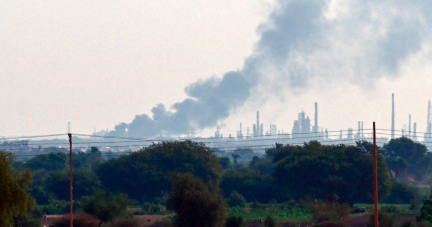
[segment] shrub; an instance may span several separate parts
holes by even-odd
[[[432,199],[426,199],[424,203],[420,211],[419,217],[418,215],[416,218],[418,220],[432,222]]]
[[[382,227],[391,227],[395,226],[395,215],[391,214],[388,213],[382,210],[379,210],[378,216],[379,226]],[[368,227],[374,227],[375,225],[375,216],[374,212],[370,212],[371,214],[369,218],[369,220]]]
[[[394,180],[392,180],[392,185],[391,192],[388,196],[384,198],[384,202],[386,203],[403,204],[407,204],[420,199],[420,194],[419,189],[415,186],[409,185],[405,183]]]
[[[228,227],[241,227],[244,221],[244,220],[241,216],[237,217],[233,216],[230,216],[226,221],[225,226]]]
[[[228,203],[230,207],[234,207],[237,206],[241,207],[245,207],[246,203],[246,200],[242,195],[235,191],[232,191],[228,199]]]
[[[92,216],[88,214],[83,213],[79,213],[75,215],[74,216],[73,226],[76,227],[98,227],[100,222],[99,220]],[[69,227],[70,222],[69,215],[64,215],[56,221],[53,226],[54,227]]]
[[[201,178],[195,177],[191,173],[184,174],[180,174],[173,175],[172,180],[173,187],[171,196],[168,203],[177,214],[174,222],[175,226],[190,226],[211,227],[222,226],[225,219],[225,208],[220,194],[218,188],[214,191],[210,190],[209,186],[204,183]]]
[[[267,227],[276,227],[277,223],[275,218],[270,214],[268,214],[265,219],[264,222],[264,226]]]

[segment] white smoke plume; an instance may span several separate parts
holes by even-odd
[[[213,77],[207,80],[200,80],[184,88],[188,98],[181,102],[175,104],[168,110],[163,104],[159,104],[152,109],[152,116],[138,114],[131,123],[121,123],[106,135],[138,137],[153,137],[161,134],[168,135],[185,134],[189,128],[202,129],[215,127],[219,121],[227,118],[233,110],[240,107],[247,101],[254,88],[265,80],[275,83],[284,88],[293,90],[300,89],[305,90],[312,80],[334,81],[346,80],[364,87],[370,82],[383,77],[393,78],[398,76],[401,65],[411,56],[419,52],[428,45],[431,39],[432,2],[419,0],[405,1],[401,0],[381,1],[356,0],[348,1],[295,0],[285,1],[281,0],[266,23],[259,26],[260,39],[256,45],[253,54],[245,61],[243,69],[227,73],[221,78]]]

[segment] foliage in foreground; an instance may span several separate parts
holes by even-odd
[[[26,192],[32,180],[30,171],[27,170],[21,171],[13,169],[11,166],[14,161],[14,157],[12,153],[0,151],[0,226],[10,226],[12,223],[12,216],[16,216],[22,214],[24,214],[32,210],[35,203],[34,199]]]
[[[392,214],[386,212],[382,210],[379,210],[378,217],[379,226],[382,227],[391,227],[395,226],[396,221],[395,216],[396,215]],[[375,215],[373,211],[371,211],[370,214],[369,218],[368,227],[374,227],[375,225],[374,221],[375,219]]]
[[[184,174],[177,174],[172,177],[172,181],[173,187],[171,196],[168,203],[175,213],[177,214],[174,221],[174,225],[179,227],[183,226],[194,227],[219,227],[224,223],[225,217],[225,210],[221,195],[219,194],[219,190],[210,190],[208,186],[199,178],[189,173]]]
[[[104,192],[105,191],[100,191],[95,194],[88,199],[83,205],[83,210],[87,213],[92,215],[98,218],[103,223],[115,220],[117,218],[129,216],[127,209],[129,202],[127,196],[123,195],[116,195]]]

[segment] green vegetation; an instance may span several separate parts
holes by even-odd
[[[26,170],[22,171],[14,170],[11,166],[14,161],[14,157],[12,153],[0,151],[0,226],[7,226],[11,225],[12,221],[12,216],[23,215],[32,210],[35,203],[33,198],[25,191],[29,186],[31,182],[31,175],[30,171]]]
[[[176,214],[174,224],[179,227],[183,226],[216,227],[220,226],[224,223],[225,217],[225,210],[222,199],[218,188],[212,188],[205,184],[203,180],[188,173],[184,174],[179,173],[172,177],[172,181],[173,187],[171,196],[168,203],[172,209]]]
[[[312,217],[312,213],[310,209],[306,208],[287,208],[289,209],[281,208],[276,206],[272,206],[262,205],[261,208],[254,208],[250,209],[238,207],[232,207],[227,210],[227,214],[230,216],[242,217],[245,220],[257,220],[260,218],[264,219],[267,215],[271,214],[278,222],[301,222],[310,220]]]
[[[314,140],[301,146],[276,144],[264,150],[264,154],[240,147],[231,152],[218,149],[212,150],[204,144],[190,141],[160,142],[130,154],[108,159],[95,146],[85,151],[74,150],[74,212],[78,214],[76,221],[84,226],[90,223],[105,223],[101,226],[136,226],[137,220],[131,218],[133,214],[166,215],[174,211],[175,215],[169,215],[172,226],[224,226],[244,226],[263,218],[265,226],[274,226],[279,222],[307,222],[319,226],[346,226],[345,218],[350,212],[363,213],[372,209],[372,147],[372,143],[360,140],[354,146],[342,145],[324,145]],[[0,203],[1,213],[13,225],[36,226],[42,214],[64,214],[69,212],[69,167],[68,156],[60,151],[42,154],[23,162],[14,162],[11,153],[1,152],[0,167],[9,184],[19,188],[16,195],[11,194],[7,198],[0,194],[0,198],[18,207],[12,211],[5,211],[4,203]],[[427,183],[432,179],[431,156],[427,153],[426,147],[407,138],[400,138],[391,141],[378,151],[380,211],[384,214],[382,223],[393,223],[390,215],[417,214],[423,225],[428,220],[431,190]],[[68,225],[68,221],[65,216],[56,226]],[[17,198],[25,201],[20,203]]]
[[[219,159],[213,154],[211,149],[201,143],[189,141],[175,141],[173,142],[164,142],[152,145],[132,154],[123,156],[117,159],[110,160],[100,166],[96,171],[103,185],[106,189],[114,192],[127,194],[131,198],[143,202],[152,202],[171,191],[170,174],[175,172],[184,173],[190,173],[200,178],[207,184],[212,187],[218,187],[222,176],[222,169],[219,163]]]

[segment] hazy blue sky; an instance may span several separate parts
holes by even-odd
[[[256,55],[273,58],[276,51],[291,43],[264,37],[274,28],[290,38],[294,30],[272,22],[295,21],[289,26],[295,26],[298,15],[290,9],[297,9],[287,3],[292,1],[242,0],[136,1],[63,1],[0,1],[0,136],[67,133],[67,122],[71,121],[73,133],[92,133],[94,129],[112,129],[120,122],[130,123],[137,114],[148,114],[155,105],[162,103],[167,107],[186,98],[185,87],[200,79],[205,80],[214,76],[221,78],[228,71],[244,70],[246,59]],[[267,66],[261,68],[259,77],[244,105],[230,109],[230,117],[219,120],[224,135],[235,134],[239,122],[251,127],[258,109],[266,131],[271,123],[286,131],[291,131],[293,121],[302,109],[312,118],[315,101],[319,102],[320,126],[334,130],[356,128],[358,119],[364,121],[367,129],[375,120],[379,128],[390,128],[391,104],[391,92],[396,94],[396,129],[408,123],[408,113],[418,124],[418,131],[425,132],[426,124],[427,102],[432,96],[431,33],[431,3],[420,1],[332,1],[309,1],[311,7],[322,13],[319,24],[310,30],[313,39],[299,43],[281,58],[259,61]],[[201,134],[210,136],[216,127],[208,127]],[[261,54],[267,46],[273,48],[271,54]]]

